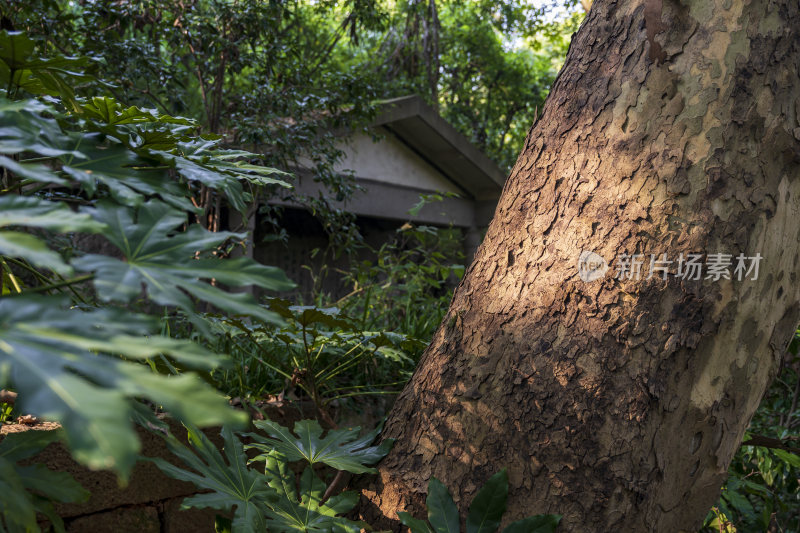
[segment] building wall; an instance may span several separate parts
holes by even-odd
[[[430,191],[449,192],[463,195],[465,191],[443,176],[422,158],[391,134],[386,134],[376,143],[372,137],[364,134],[357,134],[340,147],[346,155],[335,168],[340,171],[353,171],[355,176],[394,185]]]

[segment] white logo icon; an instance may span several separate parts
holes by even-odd
[[[578,267],[579,277],[585,282],[590,282],[602,278],[606,273],[609,267],[605,259],[596,253],[588,251],[582,251],[578,260]]]

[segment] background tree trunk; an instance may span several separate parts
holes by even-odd
[[[718,495],[728,465],[798,323],[800,214],[800,77],[800,7],[796,0],[597,1],[574,39],[564,67],[508,181],[488,233],[420,365],[391,412],[384,436],[398,439],[361,507],[365,518],[406,509],[419,516],[429,477],[436,476],[449,487],[463,512],[481,485],[500,468],[508,466],[511,489],[505,522],[538,512],[563,513],[563,531],[695,532]],[[651,253],[674,260],[689,253],[763,255],[757,280],[686,280],[675,275],[647,277]],[[584,283],[577,273],[580,252],[595,251],[612,265],[604,278]],[[645,253],[641,279],[614,279],[620,255]]]

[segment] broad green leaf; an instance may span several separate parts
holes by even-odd
[[[275,450],[265,456],[265,475],[275,495],[267,501],[267,523],[269,530],[278,533],[326,532],[357,533],[361,530],[361,525],[336,515],[350,511],[358,501],[358,494],[354,492],[346,492],[332,497],[324,503],[320,503],[326,489],[326,484],[315,475],[311,467],[305,467],[299,483],[299,495],[295,489],[295,477],[287,465],[287,458]]]
[[[18,462],[33,457],[49,445],[55,442],[60,438],[60,431],[25,431],[6,435],[0,443],[0,456],[12,462]]]
[[[195,209],[188,199],[186,187],[170,177],[157,159],[140,155],[119,143],[110,142],[107,137],[109,132],[94,133],[63,131],[56,121],[45,118],[25,110],[2,105],[4,100],[0,98],[0,153],[13,154],[32,152],[45,157],[58,157],[63,165],[58,176],[41,166],[3,161],[2,165],[25,178],[62,184],[66,182],[60,175],[65,175],[79,183],[90,196],[95,195],[99,184],[105,185],[114,199],[123,204],[135,206],[143,203],[146,197],[159,196],[166,202],[182,210],[191,211]]]
[[[32,430],[6,435],[0,445],[0,490],[4,494],[0,501],[0,526],[4,523],[11,531],[15,531],[17,527],[22,526],[24,531],[40,531],[36,521],[36,512],[42,513],[49,518],[56,531],[64,532],[63,522],[55,513],[52,502],[73,503],[86,501],[90,495],[68,473],[53,471],[40,464],[21,466],[17,462],[34,456],[60,437],[60,431],[43,431]]]
[[[76,111],[80,109],[75,98],[74,86],[83,82],[94,80],[93,77],[82,72],[91,60],[87,57],[72,57],[58,56],[45,59],[34,57],[34,42],[22,32],[14,32],[0,31],[0,84],[4,87],[18,87],[30,93],[59,96]]]
[[[482,487],[470,504],[466,525],[467,533],[493,533],[499,526],[503,515],[506,509],[506,503],[508,492],[508,476],[505,468],[491,477]]]
[[[311,465],[321,463],[326,464],[338,470],[343,470],[355,473],[377,473],[375,469],[368,466],[376,463],[387,454],[393,444],[393,440],[387,439],[378,446],[369,446],[380,430],[379,428],[358,439],[360,427],[331,430],[322,438],[322,429],[315,420],[300,420],[294,426],[295,437],[287,428],[268,420],[253,422],[257,427],[267,433],[272,439],[266,439],[259,435],[251,434],[256,441],[250,447],[266,452],[276,450],[285,456],[288,461],[305,460]]]
[[[104,229],[105,225],[96,221],[87,213],[74,212],[63,203],[48,201],[40,198],[14,195],[0,196],[0,228],[8,225],[44,228],[64,232],[97,232]]]
[[[163,163],[173,166],[181,176],[190,181],[195,181],[223,193],[237,211],[242,212],[246,210],[245,194],[241,184],[235,176],[215,169],[201,163],[182,156],[162,151],[153,151],[152,153],[161,159]]]
[[[6,68],[10,70],[20,70],[24,68],[32,55],[34,48],[34,43],[24,32],[14,31],[10,32],[6,31],[0,31],[0,62],[4,63]]]
[[[775,455],[787,463],[795,467],[800,467],[800,455],[795,454],[787,451],[778,449],[772,450]]]
[[[103,354],[118,354],[134,360],[161,353],[192,366],[204,351],[190,343],[151,335],[152,325],[148,319],[111,309],[101,309],[88,312],[66,308],[62,298],[19,296],[0,299],[0,366],[9,368],[10,378],[19,392],[19,406],[22,411],[61,422],[65,430],[67,441],[77,459],[93,468],[113,468],[125,476],[135,461],[139,444],[130,422],[137,398],[147,398],[185,420],[202,425],[243,422],[245,415],[232,410],[220,395],[191,372],[169,377],[153,373],[148,366]]]
[[[745,520],[751,523],[757,520],[756,514],[752,504],[745,495],[741,494],[736,490],[732,490],[730,486],[724,493],[723,496],[728,502],[738,513],[742,515]]]
[[[166,474],[177,479],[192,482],[199,488],[212,491],[208,494],[200,494],[183,500],[183,507],[211,508],[229,511],[235,507],[232,529],[234,533],[260,533],[266,530],[265,514],[266,510],[265,502],[273,496],[273,491],[267,486],[264,475],[247,467],[247,459],[241,443],[227,425],[222,430],[225,456],[223,456],[202,432],[189,425],[188,430],[190,443],[194,452],[182,444],[173,436],[167,436],[167,444],[172,453],[192,470],[182,469],[160,458],[149,458]]]
[[[270,176],[280,176],[287,179],[292,179],[292,174],[270,167],[249,163],[245,161],[232,161],[237,158],[252,158],[255,154],[237,150],[213,150],[204,154],[203,162],[211,168],[221,172],[228,172],[255,185],[277,185],[286,188],[292,188],[292,185],[282,179],[268,177]]]
[[[435,533],[459,533],[460,523],[458,510],[447,488],[436,478],[432,477],[429,482],[426,502],[428,510],[428,519]]]
[[[242,236],[225,232],[210,232],[195,224],[184,232],[175,232],[186,221],[184,213],[175,210],[160,202],[150,201],[139,208],[137,220],[133,220],[131,212],[101,201],[94,212],[95,219],[109,227],[104,233],[110,242],[119,248],[124,259],[120,260],[105,255],[89,254],[72,262],[79,269],[95,273],[94,283],[100,297],[106,301],[128,302],[139,296],[142,286],[146,287],[148,298],[161,305],[176,306],[189,313],[193,312],[194,306],[191,297],[208,302],[229,313],[254,316],[266,322],[279,322],[277,315],[256,303],[252,295],[245,293],[231,293],[214,286],[207,281],[213,279],[230,286],[253,285],[271,290],[285,290],[295,287],[279,269],[261,265],[248,258],[226,259],[194,259],[197,252],[210,252],[229,238]]]
[[[167,128],[149,127],[147,128],[137,128],[135,132],[136,137],[132,142],[134,149],[138,150],[159,151],[170,150],[176,145],[176,138],[175,133],[172,128]]]
[[[415,518],[406,512],[397,512],[398,516],[400,519],[400,521],[410,529],[411,533],[434,533],[430,527],[427,522]]]
[[[339,317],[340,312],[338,308],[320,308],[312,306],[292,306],[289,308],[295,315],[295,319],[301,325],[307,327],[315,323],[321,324],[333,328],[337,328],[347,330],[351,330],[355,327],[346,320]]]
[[[117,125],[151,123],[155,122],[168,123],[189,126],[197,126],[196,121],[180,117],[174,117],[160,113],[154,109],[144,109],[132,106],[126,108],[111,97],[93,97],[88,103],[81,106],[82,112],[88,116],[109,125]]]
[[[39,529],[36,520],[36,510],[13,464],[0,456],[0,492],[3,496],[0,500],[0,526],[4,522],[9,531],[35,531]]]
[[[26,152],[32,152],[45,157],[71,156],[77,159],[86,158],[77,148],[81,135],[65,133],[54,119],[41,117],[37,114],[47,109],[35,100],[26,100],[23,107],[11,104],[4,98],[0,98],[0,154],[16,154]]]
[[[66,264],[58,253],[50,249],[44,241],[32,235],[25,233],[13,231],[0,231],[0,254],[11,257],[22,258],[39,267],[48,269],[63,275],[69,275],[73,270]]]
[[[12,173],[20,177],[42,183],[51,183],[65,186],[68,182],[64,179],[60,177],[50,168],[40,164],[26,164],[24,162],[17,162],[4,156],[0,156],[0,166],[5,168]]]
[[[502,533],[553,533],[556,529],[561,519],[561,515],[549,514],[544,515],[536,515],[516,521],[510,524],[504,529]]]
[[[4,97],[0,97],[0,113],[26,111],[30,113],[39,113],[46,112],[50,114],[55,114],[55,109],[51,106],[39,100],[35,99],[10,100]]]
[[[193,207],[186,197],[186,190],[168,176],[164,169],[152,169],[156,162],[144,159],[121,144],[103,145],[99,134],[85,134],[81,141],[81,152],[84,158],[79,160],[67,155],[60,157],[64,164],[62,170],[82,185],[90,195],[94,195],[100,182],[106,186],[115,200],[124,205],[137,206],[144,202],[145,197],[158,195],[166,202],[188,212]]]
[[[225,194],[233,207],[241,212],[245,212],[248,195],[244,192],[241,182],[246,181],[256,186],[277,185],[284,187],[292,187],[287,182],[268,176],[275,175],[289,176],[288,174],[276,169],[233,160],[238,157],[255,156],[246,152],[217,150],[220,139],[180,142],[174,151],[152,150],[151,154],[160,159],[163,163],[174,167],[179,174],[188,180],[198,182]]]
[[[17,470],[27,490],[33,491],[57,502],[72,503],[86,501],[90,495],[69,473],[51,470],[41,463],[27,466],[18,466]]]

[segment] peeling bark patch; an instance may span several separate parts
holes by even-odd
[[[649,48],[649,59],[657,64],[666,61],[667,55],[659,43],[655,41],[655,36],[666,29],[662,21],[662,0],[647,0],[644,9],[644,20]]]

